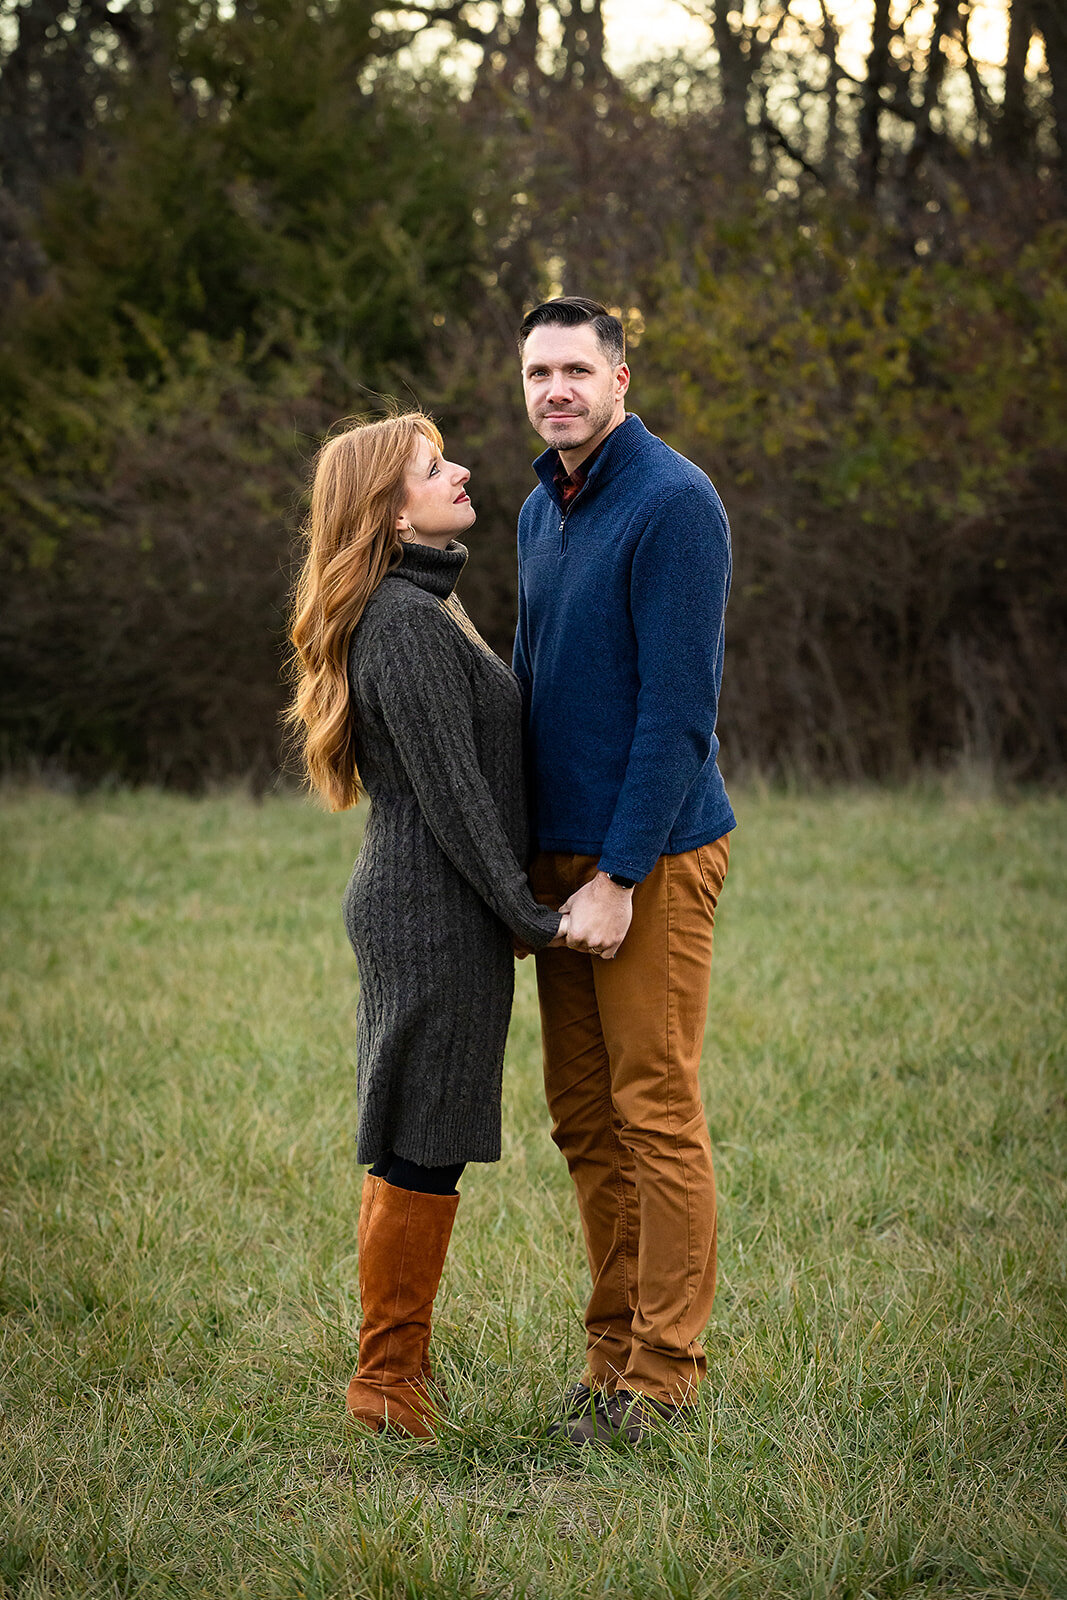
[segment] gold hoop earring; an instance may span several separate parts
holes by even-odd
[[[417,542],[417,537],[416,530],[408,523],[405,528],[398,528],[398,535],[402,543],[408,543]]]

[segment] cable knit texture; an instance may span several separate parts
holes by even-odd
[[[513,936],[533,951],[546,946],[559,930],[559,915],[534,901],[523,868],[529,849],[521,745],[521,694],[513,673],[479,638],[452,592],[468,553],[455,541],[445,551],[407,544],[402,561],[375,590],[354,633],[348,660],[357,764],[372,805],[364,838],[344,899],[344,918],[360,972],[357,1034],[360,1161],[374,1162],[387,1150],[424,1165],[497,1160],[500,1154],[502,1064],[513,995]]]

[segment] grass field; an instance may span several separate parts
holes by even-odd
[[[300,801],[115,794],[82,799],[12,789],[2,796],[2,1359],[0,1596],[477,1598],[847,1596],[1067,1596],[1067,1002],[1067,801],[1038,797],[1013,804],[941,794],[746,795],[719,919],[704,1078],[720,1188],[721,1270],[699,1426],[641,1452],[577,1453],[544,1437],[562,1387],[577,1375],[585,1269],[567,1175],[546,1134],[531,963],[522,964],[506,1076],[504,1160],[469,1172],[439,1305],[436,1350],[455,1405],[438,1446],[379,1440],[345,1426],[341,1398],[356,1353],[355,1224],[361,1175],[352,1153],[355,973],[337,908],[358,839],[359,817],[328,818]]]

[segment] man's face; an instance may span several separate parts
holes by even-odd
[[[550,324],[533,328],[523,349],[523,378],[526,407],[532,426],[547,444],[564,453],[592,450],[625,416],[625,398],[630,376],[626,364],[611,365],[591,325],[572,327]]]

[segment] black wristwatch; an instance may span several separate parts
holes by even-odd
[[[610,881],[616,885],[627,890],[633,889],[636,885],[636,881],[623,875],[618,873],[611,872],[607,874]]]

